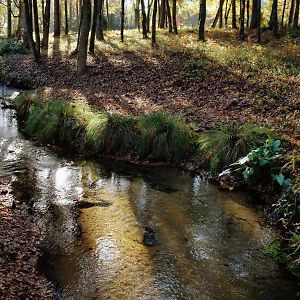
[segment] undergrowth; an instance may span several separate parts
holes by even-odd
[[[11,39],[0,39],[0,56],[12,54],[26,54],[28,51],[24,45],[19,41],[18,41]]]

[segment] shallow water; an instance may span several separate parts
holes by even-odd
[[[272,261],[266,254],[264,249],[274,236],[274,232],[264,224],[263,214],[250,205],[252,199],[243,194],[219,191],[216,187],[188,173],[168,168],[141,168],[126,164],[109,161],[97,162],[67,158],[42,147],[37,147],[18,132],[13,110],[0,109],[0,177],[13,178],[16,196],[32,202],[41,230],[45,231],[43,267],[48,276],[58,284],[58,299],[283,299],[296,299],[296,285]],[[149,248],[142,244],[144,227],[154,229],[158,244]],[[81,209],[79,214],[75,204],[78,200],[101,203],[105,205]],[[14,91],[2,89],[2,93],[10,94]]]

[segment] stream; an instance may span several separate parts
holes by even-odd
[[[31,203],[39,228],[45,233],[42,243],[43,255],[40,267],[57,286],[56,299],[208,299],[296,299],[297,287],[290,277],[280,269],[265,252],[265,247],[275,236],[273,229],[265,225],[263,212],[251,204],[255,200],[248,195],[232,192],[222,192],[215,186],[190,173],[172,168],[144,168],[123,163],[105,160],[86,160],[55,152],[26,139],[19,133],[14,110],[0,108],[0,176],[14,180],[14,193],[20,198]],[[145,227],[155,231],[156,245],[150,247],[143,244]],[[0,96],[8,99],[16,95],[17,91],[2,87]],[[96,206],[78,209],[77,201],[85,201]]]

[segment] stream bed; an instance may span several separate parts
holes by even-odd
[[[119,162],[100,160],[95,161],[75,158],[52,151],[45,147],[37,146],[19,134],[14,110],[0,108],[0,176],[14,180],[15,194],[25,201],[30,201],[39,227],[45,234],[41,245],[44,253],[40,267],[57,286],[57,299],[199,299],[296,299],[297,288],[292,279],[277,266],[265,252],[265,247],[275,236],[275,232],[265,224],[263,213],[250,203],[256,200],[242,193],[222,192],[215,186],[190,173],[170,168],[143,168]],[[145,229],[155,233],[155,245],[151,247],[143,245]],[[2,87],[0,96],[8,98],[16,95],[16,91]],[[82,201],[87,202],[86,208],[79,209],[76,203]]]

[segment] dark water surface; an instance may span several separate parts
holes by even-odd
[[[45,231],[43,264],[47,273],[59,286],[59,299],[243,299],[296,299],[296,286],[272,261],[265,252],[265,247],[276,234],[264,224],[263,215],[250,205],[246,195],[220,191],[214,186],[188,173],[168,168],[152,168],[145,169],[119,163],[67,159],[43,147],[38,147],[23,137],[18,131],[13,111],[8,109],[0,109],[0,177],[9,177],[15,180],[16,194],[26,200],[31,199],[41,229]],[[153,247],[143,246],[142,241],[145,226],[154,229],[158,244]],[[99,206],[81,209],[79,215],[75,203],[82,200],[100,204]],[[11,95],[14,91],[2,87],[2,94]]]

